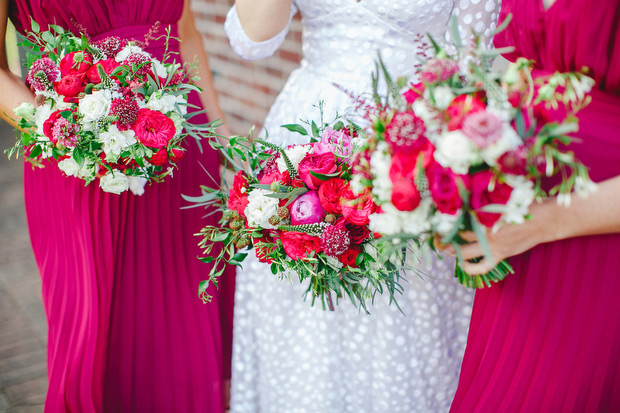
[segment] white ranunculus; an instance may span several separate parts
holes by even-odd
[[[438,86],[432,89],[432,93],[435,103],[436,107],[440,110],[444,110],[447,108],[454,98],[454,94],[449,86]],[[425,90],[425,94],[430,93],[429,89]]]
[[[145,191],[145,186],[147,182],[148,182],[146,178],[135,176],[128,176],[129,185],[129,189],[134,195],[139,196],[143,195]]]
[[[107,132],[101,132],[98,136],[98,140],[103,144],[102,149],[106,155],[106,160],[112,162],[116,162],[123,151],[125,149],[136,143],[135,132],[132,130],[120,131],[116,125],[111,124]]]
[[[79,177],[80,171],[81,169],[78,163],[74,159],[73,157],[70,157],[58,162],[58,168],[62,171],[68,176],[74,176]]]
[[[96,91],[91,94],[87,95],[79,101],[79,111],[84,117],[84,122],[93,122],[98,120],[105,116],[109,113],[111,102],[111,96],[109,91],[105,91]]]
[[[435,159],[443,166],[447,168],[451,168],[454,173],[459,174],[466,174],[472,164],[477,161],[475,152],[476,148],[468,137],[458,130],[444,133],[443,135],[438,138],[436,144]]]
[[[275,229],[275,227],[268,222],[271,217],[276,214],[279,204],[278,199],[265,196],[273,192],[263,189],[256,189],[248,194],[248,204],[244,212],[248,220],[249,227],[258,227],[266,229]]]
[[[516,148],[522,144],[522,140],[513,128],[509,124],[504,124],[502,136],[498,141],[488,146],[482,150],[482,158],[489,166],[495,166],[499,158],[505,153]]]
[[[312,146],[308,145],[296,145],[291,148],[284,150],[287,156],[293,165],[296,171],[300,162],[306,155],[312,151]],[[287,169],[286,164],[281,155],[276,161],[279,171],[283,174]]]
[[[103,191],[116,194],[120,194],[125,191],[129,189],[129,181],[128,177],[119,171],[113,172],[115,173],[109,172],[100,179],[100,186]]]
[[[24,101],[21,105],[14,109],[15,114],[21,118],[22,118],[28,121],[34,119],[34,118],[36,111],[35,107],[31,103],[25,102]]]
[[[447,234],[452,231],[456,223],[458,218],[458,214],[454,215],[437,212],[431,217],[431,224],[434,231],[443,236]]]
[[[115,60],[120,63],[122,63],[130,55],[135,53],[140,54],[142,54],[150,58],[150,55],[142,50],[139,46],[131,45],[127,45],[116,55]]]

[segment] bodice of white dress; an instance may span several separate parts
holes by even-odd
[[[399,301],[404,315],[382,296],[372,305],[370,317],[361,313],[348,302],[342,301],[334,312],[324,311],[318,306],[312,307],[301,298],[306,286],[279,280],[265,265],[250,257],[246,259],[243,270],[237,272],[233,348],[233,371],[230,410],[235,413],[274,412],[322,413],[447,412],[455,390],[466,340],[473,293],[460,286],[453,278],[454,264],[453,260],[423,259],[418,268],[424,275],[409,274]],[[427,32],[439,40],[447,39],[451,16],[457,16],[461,33],[466,36],[471,28],[490,34],[497,17],[498,0],[349,0],[297,0],[291,6],[291,17],[299,11],[302,17],[302,63],[290,76],[263,123],[271,141],[287,144],[302,142],[304,138],[279,126],[301,120],[318,120],[317,101],[324,100],[327,119],[351,106],[351,97],[370,92],[372,72],[379,52],[393,76],[408,76],[414,81],[416,56]],[[259,43],[252,42],[244,32],[234,7],[227,16],[226,30],[235,51],[246,59],[264,58],[275,52],[285,39],[288,27],[272,39]]]

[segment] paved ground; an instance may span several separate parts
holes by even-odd
[[[8,161],[3,150],[12,144],[15,134],[3,121],[0,125],[0,366],[0,413],[7,412],[21,413],[42,412],[47,385],[46,370],[46,352],[45,347],[47,330],[40,294],[41,284],[30,246],[24,212],[22,181],[22,162],[13,160]]]

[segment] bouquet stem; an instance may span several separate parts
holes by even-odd
[[[478,289],[480,288],[491,287],[493,283],[496,283],[503,280],[508,274],[514,274],[514,271],[512,267],[506,260],[502,260],[494,269],[487,273],[473,276],[466,273],[457,263],[455,270],[455,277],[458,279],[459,283],[469,288]]]

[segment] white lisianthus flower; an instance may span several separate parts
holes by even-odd
[[[123,151],[125,149],[136,143],[135,133],[132,129],[125,131],[120,131],[116,125],[111,124],[107,132],[99,133],[98,140],[103,144],[102,149],[106,155],[106,160],[112,162],[116,162]]]
[[[148,182],[146,178],[142,177],[134,176],[128,176],[129,185],[129,189],[134,195],[139,196],[143,195],[145,191],[145,186],[147,182]]]
[[[249,227],[258,227],[266,229],[275,229],[275,227],[268,222],[271,217],[276,214],[279,204],[278,199],[265,196],[273,192],[263,189],[256,189],[248,194],[248,204],[244,212],[248,220]]]
[[[447,168],[451,168],[454,173],[459,174],[466,174],[471,166],[478,162],[475,146],[471,140],[459,130],[447,132],[438,138],[436,144],[435,159],[443,166]]]
[[[301,160],[308,154],[313,150],[312,146],[308,145],[296,145],[284,151],[296,170]],[[280,172],[283,173],[287,170],[286,164],[281,155],[276,161],[276,163]]]
[[[150,58],[151,58],[149,54],[143,51],[143,49],[138,46],[132,45],[127,45],[117,54],[115,58],[116,62],[122,63],[130,55],[135,53],[138,54],[142,54]]]
[[[445,110],[449,105],[455,97],[454,94],[449,86],[438,86],[432,89],[432,96],[436,107],[440,110]],[[430,100],[430,89],[426,89],[424,93],[425,100]]]
[[[44,135],[43,128],[44,122],[49,119],[49,118],[54,111],[51,107],[51,102],[46,102],[45,104],[38,107],[34,116],[34,119],[37,126],[37,130],[36,131],[40,138],[46,141],[50,140]]]
[[[100,186],[103,191],[116,194],[120,194],[125,191],[129,189],[129,181],[128,177],[119,171],[114,172],[116,173],[108,172],[107,174],[100,178]]]
[[[529,212],[529,207],[533,202],[535,198],[534,186],[531,181],[522,176],[508,175],[506,177],[506,183],[513,188],[509,199],[505,206],[502,218],[503,221],[510,224],[521,224],[525,222],[525,218]]]
[[[497,141],[482,150],[482,158],[489,166],[495,166],[499,158],[505,153],[520,146],[522,142],[521,138],[509,124],[504,124],[501,138]]]
[[[374,175],[372,193],[379,201],[390,201],[392,192],[392,182],[389,176],[389,172],[391,164],[391,155],[387,152],[388,146],[384,141],[378,143],[376,150],[372,153],[370,161],[370,167],[373,177]]]
[[[69,158],[64,159],[58,163],[58,168],[62,171],[68,176],[72,176],[79,177],[81,168],[78,163],[74,159],[71,155]]]
[[[152,94],[146,104],[146,108],[164,113],[166,114],[175,110],[175,104],[177,100],[175,96],[169,95],[162,95],[160,91]]]
[[[28,121],[34,119],[34,118],[36,111],[35,107],[31,103],[25,102],[24,101],[21,105],[14,109],[15,114],[21,118],[22,118]]]
[[[110,91],[102,90],[100,91],[96,91],[91,94],[87,95],[79,101],[78,109],[81,115],[82,113],[84,122],[94,122],[105,116],[109,113],[111,102],[111,96]]]
[[[454,229],[458,219],[458,214],[454,215],[437,212],[431,217],[431,224],[434,231],[443,236],[447,234]]]

